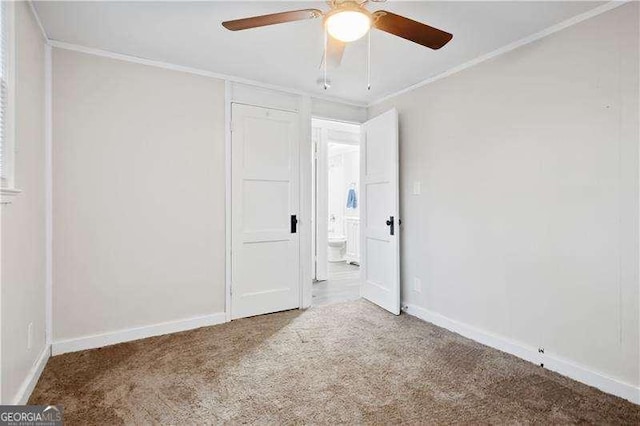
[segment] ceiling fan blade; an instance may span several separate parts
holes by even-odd
[[[336,68],[340,65],[344,52],[346,45],[346,43],[338,40],[328,35],[327,44],[327,68],[331,69]],[[324,53],[321,60],[320,67],[321,69],[324,64]]]
[[[433,49],[439,49],[449,42],[453,37],[453,35],[444,31],[393,13],[385,11],[377,11],[373,13],[374,19],[373,26],[378,29]]]
[[[236,31],[277,24],[316,18],[322,16],[322,11],[318,9],[304,9],[302,10],[290,11],[246,18],[223,22],[222,24],[227,30]]]

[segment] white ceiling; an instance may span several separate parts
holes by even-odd
[[[224,20],[309,7],[327,10],[326,2],[242,1],[189,2],[67,2],[48,1],[35,3],[35,8],[50,39],[186,66],[361,103],[366,103],[402,89],[598,6],[605,2],[522,1],[478,2],[405,2],[369,3],[369,10],[388,10],[454,33],[453,41],[439,51],[434,51],[397,37],[375,30],[372,34],[372,89],[366,90],[366,37],[348,46],[341,68],[330,73],[332,85],[326,92],[316,81],[321,75],[319,68],[323,41],[322,21],[317,19],[237,32],[226,31],[220,24]]]

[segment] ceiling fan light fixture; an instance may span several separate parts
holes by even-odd
[[[325,24],[327,32],[334,38],[343,42],[351,42],[359,39],[365,35],[370,30],[372,23],[371,15],[364,9],[358,7],[353,9],[338,9],[328,15],[325,19]]]

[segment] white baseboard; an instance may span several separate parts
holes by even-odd
[[[53,341],[51,351],[53,356],[65,353],[97,348],[150,337],[178,332],[219,324],[226,322],[226,314],[223,312],[209,315],[168,322],[105,333],[58,341]]]
[[[406,305],[405,311],[406,313],[456,333],[485,345],[513,355],[539,365],[542,361],[537,349],[488,332],[451,319],[442,315],[428,310],[415,305]]]
[[[496,335],[474,327],[451,319],[442,315],[414,305],[406,305],[404,311],[408,314],[456,333],[485,345],[516,356],[525,360],[539,365],[543,363],[544,367],[575,380],[597,388],[607,393],[615,395],[628,400],[636,404],[640,404],[640,387],[628,384],[594,371],[552,354],[547,351],[543,353],[538,353],[538,349],[502,336]]]
[[[594,387],[604,392],[623,398],[636,404],[640,405],[640,387],[629,384],[610,377],[602,373],[591,370],[583,366],[574,363],[557,355],[544,353],[544,367],[567,377]]]
[[[50,356],[51,350],[50,346],[46,345],[29,372],[14,399],[12,403],[14,405],[22,405],[26,404],[38,381]]]

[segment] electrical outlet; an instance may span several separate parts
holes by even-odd
[[[414,277],[414,291],[417,293],[421,293],[421,281],[418,277]]]
[[[29,351],[32,347],[33,339],[33,323],[29,323],[27,333],[27,348]]]
[[[421,182],[419,181],[414,181],[413,184],[413,195],[420,195],[421,193]]]

